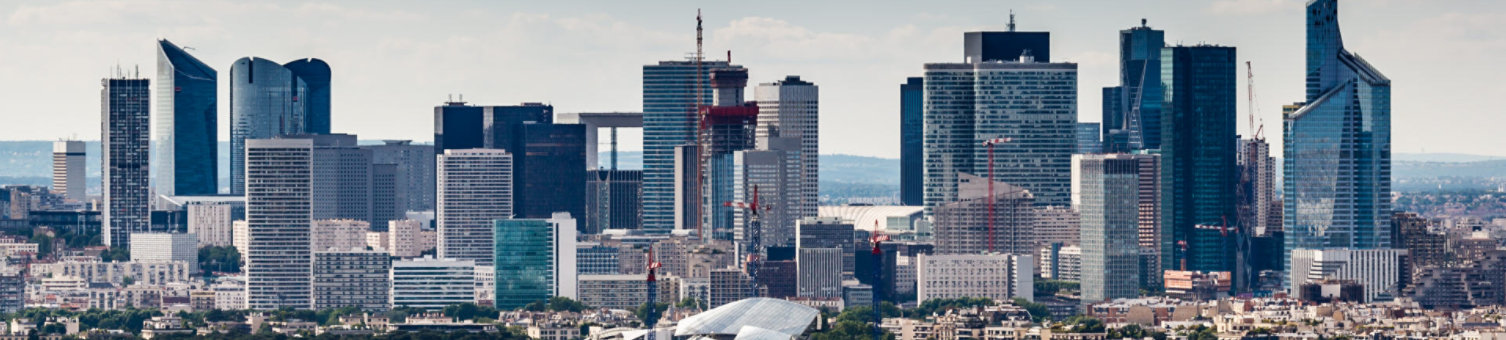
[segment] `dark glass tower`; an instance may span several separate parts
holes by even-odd
[[[294,99],[297,105],[303,106],[305,134],[331,134],[331,103],[330,92],[331,70],[328,64],[318,58],[307,58],[293,61],[283,65],[307,87],[303,95]]]
[[[1149,28],[1142,18],[1142,25],[1120,31],[1120,86],[1104,88],[1103,101],[1102,131],[1105,152],[1126,152],[1159,148],[1161,141],[1161,121],[1164,90],[1161,80],[1162,52],[1164,45],[1164,32]]]
[[[1162,266],[1175,270],[1182,259],[1187,259],[1187,271],[1235,271],[1234,240],[1237,236],[1236,226],[1225,223],[1237,223],[1235,192],[1238,177],[1236,164],[1237,146],[1236,124],[1237,84],[1236,50],[1232,47],[1199,45],[1162,48],[1160,81],[1167,89],[1163,108],[1161,153],[1163,161],[1164,218],[1170,223],[1163,223],[1163,228],[1171,228],[1176,242],[1186,242],[1187,248]]]
[[[485,144],[485,138],[482,130],[485,107],[467,105],[463,102],[446,102],[445,105],[435,107],[434,144],[435,154],[443,154],[444,150],[484,148]]]
[[[553,124],[553,106],[537,103],[526,103],[510,106],[471,106],[461,102],[450,102],[435,108],[435,148],[438,155],[445,150],[483,148],[504,150],[513,155],[513,186],[514,190],[513,209],[516,218],[551,218],[554,212],[569,212],[574,218],[584,218],[586,175],[585,126],[581,124]]]
[[[153,147],[156,183],[155,187],[157,195],[212,195],[218,193],[217,74],[215,70],[167,40],[159,40],[156,90],[157,102],[155,127],[158,139]]]
[[[1033,55],[1035,62],[1050,63],[1050,32],[1017,32],[1012,29],[1013,24],[1011,24],[1011,30],[1003,32],[965,32],[965,60],[972,62],[999,61],[1011,61],[1018,60],[1023,54]]]
[[[901,205],[918,206],[924,204],[924,189],[923,185],[924,175],[923,151],[924,147],[923,139],[924,119],[924,77],[909,77],[906,83],[900,85],[901,98]]]
[[[149,148],[149,112],[150,94],[149,80],[121,77],[102,80],[101,152],[103,189],[102,236],[105,245],[111,247],[129,247],[130,233],[150,231]]]
[[[643,229],[654,232],[666,233],[675,227],[676,198],[675,147],[694,144],[697,139],[697,129],[700,125],[697,108],[703,105],[711,105],[713,96],[710,81],[710,72],[717,69],[739,68],[724,61],[703,61],[698,71],[695,61],[662,61],[655,64],[643,66],[642,93],[644,150],[643,155],[643,205]]]
[[[244,195],[245,185],[245,140],[274,138],[275,136],[305,134],[305,108],[297,99],[305,96],[307,86],[287,68],[270,60],[252,57],[238,59],[231,67],[230,92],[231,150],[230,160],[231,194]]]
[[[1390,131],[1390,80],[1362,58],[1347,51],[1343,45],[1338,22],[1337,0],[1313,0],[1307,4],[1306,105],[1284,115],[1284,219],[1286,268],[1291,268],[1290,252],[1294,249],[1346,248],[1357,249],[1389,248],[1391,244],[1390,215],[1391,152]]]

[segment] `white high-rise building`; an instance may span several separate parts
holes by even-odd
[[[798,250],[797,259],[797,277],[796,292],[799,297],[818,297],[822,298],[841,297],[842,293],[842,270],[843,248],[803,248]]]
[[[795,225],[801,218],[814,216],[802,216],[800,204],[806,188],[802,176],[800,140],[788,137],[760,139],[758,150],[746,150],[733,152],[733,200],[750,203],[758,202],[761,208],[759,221],[762,227],[761,243],[763,247],[778,246],[793,246],[795,241]],[[746,245],[751,219],[750,212],[743,209],[733,210],[735,240]]]
[[[390,307],[395,308],[405,307],[429,309],[440,309],[446,306],[475,302],[475,263],[469,260],[437,259],[426,256],[421,258],[392,262],[391,279]]]
[[[80,141],[56,141],[53,146],[52,191],[63,195],[65,199],[75,201],[83,201],[85,197],[85,175],[86,171],[85,166],[86,153],[84,143]]]
[[[328,220],[313,220],[311,235],[311,250],[316,252],[334,249],[335,250],[364,249],[366,242],[366,234],[370,229],[369,224],[365,221],[346,219],[332,219]]]
[[[799,141],[799,166],[801,170],[799,177],[802,181],[798,186],[803,189],[795,199],[791,200],[791,211],[796,219],[816,216],[818,200],[819,128],[819,87],[810,82],[801,80],[799,76],[788,76],[782,80],[758,85],[755,89],[755,96],[759,109],[757,133],[760,149],[775,149],[764,146],[764,141],[777,137],[794,138]]]
[[[958,200],[957,177],[960,172],[987,177],[990,170],[990,152],[984,141],[1003,138],[1011,140],[993,145],[993,179],[1019,187],[1033,193],[1035,206],[1064,206],[1070,203],[1071,154],[1076,150],[1077,96],[1077,65],[1073,63],[1041,63],[1027,55],[1015,61],[976,61],[969,63],[925,63],[924,136],[924,205],[930,207]]]
[[[185,207],[188,220],[188,232],[194,234],[198,237],[198,243],[200,247],[211,246],[231,246],[235,244],[234,239],[232,208],[231,204],[225,203],[191,203]]]
[[[1293,287],[1299,287],[1305,283],[1327,279],[1352,280],[1362,285],[1366,303],[1383,297],[1393,298],[1398,296],[1399,290],[1397,285],[1399,281],[1401,257],[1406,253],[1406,249],[1361,249],[1330,248],[1326,249],[1292,249],[1290,279]]]
[[[479,265],[491,265],[493,261],[493,221],[513,218],[512,186],[513,156],[506,151],[497,149],[459,149],[446,151],[438,157],[438,257],[446,259],[470,260]]]
[[[970,297],[975,298],[989,298],[995,301],[1011,301],[1015,298],[1022,298],[1033,302],[1033,276],[1034,258],[1030,255],[997,254],[959,255],[930,255],[920,254],[917,259],[917,301],[921,302],[933,299]]]
[[[313,142],[309,139],[262,139],[246,141],[245,185],[247,230],[245,270],[248,308],[262,310],[290,307],[302,309],[312,307],[311,278],[310,226],[312,222],[312,194]]]
[[[129,248],[129,234],[150,231],[149,134],[149,88],[147,79],[120,78],[103,79],[101,133],[102,188],[104,205],[101,210],[102,236],[105,246]]]
[[[133,233],[131,237],[130,254],[132,261],[141,262],[157,262],[180,261],[188,264],[191,272],[198,272],[198,241],[194,233]]]
[[[1140,238],[1140,207],[1142,186],[1150,184],[1143,177],[1158,177],[1141,171],[1142,162],[1156,162],[1154,155],[1125,154],[1073,155],[1075,186],[1074,191],[1079,196],[1080,228],[1082,302],[1086,304],[1118,298],[1132,298],[1139,295],[1140,284],[1145,275],[1159,275],[1159,272],[1141,273],[1141,252],[1155,249],[1142,250]]]
[[[245,220],[237,220],[232,222],[233,236],[233,245],[241,256],[241,260],[243,264],[248,263],[249,245],[250,238],[249,223]]]

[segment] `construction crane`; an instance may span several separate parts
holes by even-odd
[[[881,288],[883,280],[883,251],[881,247],[881,243],[890,239],[879,227],[876,220],[873,235],[869,238],[872,245],[872,253],[874,260],[874,265],[873,272],[875,276],[872,287],[872,303],[875,338],[875,340],[881,340],[883,332],[881,326],[882,323]]]
[[[752,202],[734,201],[723,202],[723,206],[747,210],[750,216],[748,226],[745,231],[747,237],[745,270],[751,281],[752,295],[759,296],[757,274],[761,266],[762,259],[761,255],[762,251],[761,241],[762,237],[761,212],[770,210],[770,208],[759,204],[759,197],[758,186],[754,185],[752,192]]]
[[[696,70],[695,75],[694,101],[688,108],[690,128],[694,129],[697,161],[692,172],[695,179],[688,196],[695,202],[689,212],[688,222],[696,224],[697,237],[703,241],[707,239],[703,228],[704,222],[701,217],[704,202],[701,196],[702,190],[702,184],[705,180],[702,168],[707,162],[706,148],[707,144],[705,119],[701,117],[705,101],[703,97],[705,88],[705,80],[708,76],[703,65],[704,56],[703,47],[703,23],[701,10],[697,8],[696,23],[696,51],[693,57]]]
[[[1263,141],[1263,119],[1260,119],[1259,125],[1256,124],[1257,119],[1258,107],[1256,92],[1255,79],[1253,73],[1253,68],[1251,60],[1246,62],[1247,70],[1248,116],[1251,132],[1251,138],[1255,140]]]
[[[658,289],[656,281],[656,270],[661,267],[661,263],[655,260],[651,247],[647,253],[647,293],[648,319],[646,322],[648,332],[646,335],[646,340],[654,340],[656,336],[656,332],[655,327],[659,319],[657,305],[657,299]]]
[[[983,145],[988,147],[988,194],[986,203],[988,208],[988,220],[987,224],[988,240],[988,249],[990,253],[995,252],[995,219],[994,174],[994,149],[996,145],[1006,143],[1013,140],[1010,138],[995,138],[983,141]]]

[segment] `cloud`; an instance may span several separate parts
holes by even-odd
[[[1205,11],[1211,13],[1225,15],[1254,15],[1274,13],[1286,9],[1300,8],[1300,3],[1294,0],[1220,0],[1212,3]]]

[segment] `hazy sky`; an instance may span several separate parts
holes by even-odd
[[[317,4],[287,1],[33,1],[0,3],[0,140],[99,139],[99,81],[117,64],[155,78],[155,39],[168,38],[220,71],[220,140],[228,139],[228,67],[237,57],[258,56],[281,62],[303,57],[323,58],[333,67],[333,124],[335,132],[356,133],[363,139],[432,139],[432,108],[454,93],[477,105],[552,102],[558,112],[641,110],[641,65],[683,57],[694,51],[694,14],[699,5],[705,13],[707,55],[720,59],[731,49],[733,61],[748,67],[753,84],[797,74],[821,87],[821,152],[894,157],[898,155],[898,87],[905,77],[921,75],[923,63],[961,61],[963,31],[1004,29],[1010,9],[1016,11],[1019,31],[1051,31],[1054,61],[1079,62],[1079,113],[1081,121],[1099,121],[1101,88],[1117,83],[1117,32],[1147,18],[1151,27],[1165,30],[1168,43],[1236,45],[1240,61],[1254,61],[1260,116],[1273,143],[1280,144],[1280,105],[1303,99],[1304,33],[1302,0],[1129,1],[590,1],[347,1]],[[1483,0],[1436,1],[1344,0],[1339,13],[1346,44],[1392,79],[1394,152],[1453,152],[1506,156],[1500,95],[1505,95],[1506,2]],[[1240,133],[1246,133],[1245,85],[1240,82]],[[628,148],[637,148],[637,134],[629,132]]]

